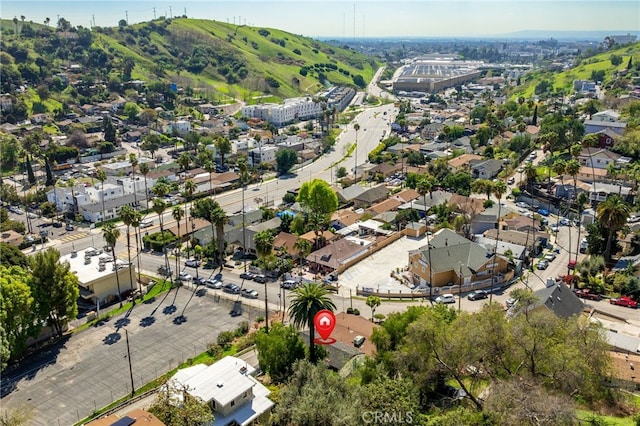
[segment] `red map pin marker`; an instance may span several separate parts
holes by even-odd
[[[336,339],[329,338],[334,329],[336,324],[336,320],[335,316],[332,311],[326,310],[321,310],[315,315],[314,319],[314,323],[316,331],[320,334],[321,338],[317,338],[313,341],[318,344],[331,344],[336,342]]]

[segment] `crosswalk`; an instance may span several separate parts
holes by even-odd
[[[86,237],[90,235],[88,232],[80,232],[80,233],[64,236],[58,240],[64,243],[65,243],[77,240]]]

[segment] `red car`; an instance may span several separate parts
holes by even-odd
[[[610,304],[628,307],[634,309],[636,309],[638,304],[637,302],[626,296],[622,296],[619,298],[611,298],[610,300]]]
[[[600,294],[591,292],[589,289],[580,289],[575,292],[578,297],[586,299],[598,301],[602,299]]]

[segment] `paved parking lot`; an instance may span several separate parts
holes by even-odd
[[[410,290],[407,286],[402,284],[398,281],[391,277],[390,273],[397,268],[403,268],[407,266],[408,262],[408,251],[417,249],[427,244],[427,237],[413,238],[403,237],[397,241],[382,249],[351,267],[338,276],[341,287],[355,290],[356,286],[361,287],[371,287],[379,291],[384,292],[388,291],[395,292],[401,291],[406,292]]]
[[[174,290],[150,303],[139,304],[130,312],[114,318],[103,324],[72,336],[64,342],[24,362],[18,370],[4,372],[2,379],[2,406],[7,407],[27,407],[33,416],[31,425],[71,425],[94,411],[131,392],[131,382],[127,357],[126,329],[128,333],[134,384],[138,388],[206,349],[207,343],[215,342],[219,331],[235,329],[242,320],[252,322],[260,314],[245,306],[243,316],[232,318],[229,314],[233,303],[225,299],[216,299],[205,291],[194,295],[188,288],[181,288],[178,293]]]

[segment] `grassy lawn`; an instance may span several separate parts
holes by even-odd
[[[585,410],[577,410],[576,412],[578,419],[586,424],[594,424],[612,426],[636,426],[637,424],[633,417],[625,417],[623,418],[598,414],[594,412]],[[597,422],[593,422],[594,419]]]

